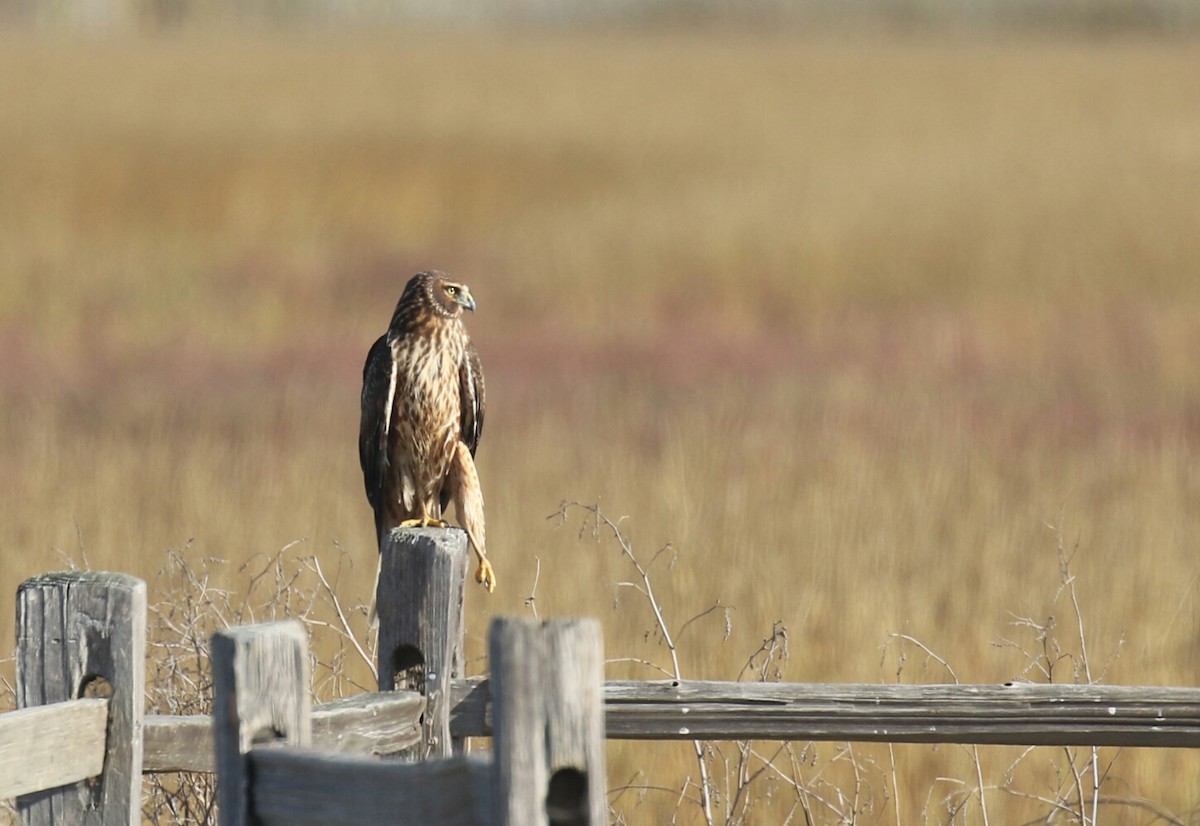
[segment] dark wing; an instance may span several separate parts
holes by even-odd
[[[468,341],[460,371],[461,430],[463,440],[474,457],[482,432],[485,412],[485,388],[482,368],[478,354],[473,344]]]
[[[394,363],[391,349],[384,334],[371,347],[364,365],[359,442],[360,463],[363,473],[367,498],[376,512],[377,519],[386,495],[384,487],[388,477],[388,431],[394,392]]]

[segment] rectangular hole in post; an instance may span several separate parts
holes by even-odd
[[[587,826],[589,814],[588,782],[586,773],[572,767],[557,769],[549,778],[546,805],[547,816],[551,826]]]
[[[421,651],[413,645],[401,645],[394,652],[392,658],[392,668],[394,689],[416,691],[424,696],[426,692],[426,670],[425,659]]]

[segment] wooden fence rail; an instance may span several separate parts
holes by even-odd
[[[103,767],[106,744],[106,730],[109,704],[107,699],[96,698],[70,701],[26,708],[0,716],[0,798],[13,798],[71,784],[99,775]],[[70,750],[64,750],[64,743],[71,743]]]
[[[607,740],[737,740],[774,739],[941,744],[1099,746],[1175,748],[1200,748],[1200,688],[1041,684],[977,685],[916,685],[609,681],[601,687]],[[361,695],[313,707],[313,744],[319,748],[378,755],[403,751],[417,741],[424,700],[413,692],[390,695]],[[147,715],[143,772],[213,771],[211,718]],[[473,677],[452,682],[451,733],[457,738],[493,735],[489,680]]]
[[[490,645],[497,725],[491,761],[457,756],[419,763],[382,762],[312,749],[305,631],[298,622],[284,622],[234,628],[218,633],[213,641],[214,723],[221,826],[379,824],[461,824],[465,826],[538,826],[542,824],[603,824],[606,818],[602,720],[599,702],[602,662],[599,627],[595,621],[551,621],[540,625],[520,620],[496,619],[491,626]]]
[[[214,771],[218,750],[233,742],[255,762],[256,801],[266,801],[309,772],[303,788],[369,788],[378,774],[402,790],[452,783],[488,817],[445,822],[525,822],[526,812],[506,810],[514,792],[497,790],[497,771],[514,787],[572,792],[562,809],[587,812],[577,822],[601,822],[604,791],[599,730],[609,739],[810,740],[1080,746],[1200,747],[1200,688],[1038,684],[978,685],[899,685],[630,681],[600,682],[598,654],[592,673],[561,658],[569,649],[599,650],[599,635],[565,644],[551,631],[500,623],[489,639],[492,678],[462,676],[462,600],[467,561],[465,536],[459,530],[396,530],[385,545],[377,600],[381,625],[378,658],[381,692],[303,709],[308,694],[296,695],[295,717],[272,706],[231,741],[219,727],[265,693],[266,684],[218,702],[216,717],[143,716],[146,596],[145,584],[127,575],[83,572],[39,575],[23,584],[17,594],[17,711],[0,715],[0,798],[15,798],[25,823],[139,823],[142,772]],[[214,678],[220,657],[258,657],[239,633],[214,641]],[[494,736],[495,759],[486,763],[459,755],[465,737]],[[598,716],[587,725],[564,698],[593,695]],[[530,731],[552,732],[557,751],[546,752],[546,738],[526,742]],[[270,670],[304,683],[303,670],[282,668],[280,659]],[[280,809],[276,822],[303,823],[304,814]],[[218,783],[223,788],[243,788],[242,781],[225,771]],[[298,667],[294,647],[308,642],[292,631],[290,662]],[[264,745],[281,736],[294,744],[284,751]],[[574,765],[579,774],[557,773],[556,765]],[[430,761],[415,766],[395,763],[396,758]],[[441,823],[436,809],[419,822]]]
[[[694,681],[612,681],[603,686],[607,738],[637,740],[777,740],[942,743],[1031,746],[1044,745],[1200,748],[1200,689],[1188,688],[1013,683],[1004,685],[916,685],[757,683]],[[457,681],[455,685],[451,730],[458,736],[486,736],[492,732],[487,679]]]

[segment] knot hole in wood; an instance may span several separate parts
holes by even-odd
[[[549,778],[546,805],[547,816],[551,826],[587,826],[589,814],[588,781],[586,773],[570,766],[556,771]]]
[[[391,660],[394,685],[395,690],[412,690],[426,696],[426,666],[424,654],[417,647],[410,645],[399,645],[393,653]]]
[[[95,698],[106,699],[111,699],[113,694],[112,684],[104,677],[97,674],[87,674],[82,680],[77,695],[77,699],[91,699]]]

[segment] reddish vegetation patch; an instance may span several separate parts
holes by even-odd
[[[869,431],[907,426],[896,405],[941,409],[948,419],[985,439],[1000,436],[1019,443],[1034,438],[1088,439],[1103,433],[1138,442],[1200,438],[1200,385],[1180,372],[1174,350],[1195,337],[1186,331],[1168,334],[1148,308],[1128,304],[1062,318],[1046,310],[1040,318],[938,305],[853,306],[793,323],[735,329],[694,317],[675,318],[632,334],[587,337],[547,324],[500,336],[495,326],[484,326],[477,339],[493,394],[516,413],[523,399],[544,400],[596,380],[641,383],[656,389],[693,391],[706,380],[733,392],[749,383],[792,386],[816,409],[831,411],[845,428],[857,422]],[[284,383],[329,390],[354,404],[363,360],[375,332],[342,338],[300,338],[239,354],[218,353],[187,342],[151,350],[109,342],[102,333],[86,348],[54,349],[17,325],[0,329],[0,389],[12,395],[117,400],[123,395],[220,398],[223,393],[279,395]]]
[[[659,324],[639,334],[594,340],[580,339],[568,331],[545,328],[487,342],[486,363],[513,374],[558,371],[570,372],[648,374],[661,381],[687,381],[714,375],[763,379],[775,376],[854,374],[880,380],[921,377],[960,378],[1005,368],[1009,353],[989,351],[962,313],[939,307],[887,309],[850,308],[815,319],[795,320],[790,325],[774,324],[730,330],[728,325],[695,318]]]
[[[32,334],[14,325],[0,327],[0,387],[9,388],[29,388],[34,387],[47,378],[45,359],[39,354],[36,340]]]
[[[715,373],[734,373],[742,375],[764,375],[794,368],[805,359],[806,353],[798,341],[780,333],[739,337],[715,336],[697,327],[660,328],[637,338],[594,341],[584,341],[548,330],[488,343],[485,365],[516,376],[549,372],[651,375],[666,381],[685,381]]]
[[[266,386],[282,380],[310,380],[316,383],[343,382],[349,385],[358,380],[365,351],[356,344],[332,343],[294,344],[235,356],[179,345],[148,352],[122,353],[99,343],[92,351],[80,352],[48,347],[32,338],[9,333],[0,334],[0,389],[13,394],[53,398],[88,395],[111,396],[134,390],[147,390],[168,395],[184,393],[193,396]]]

